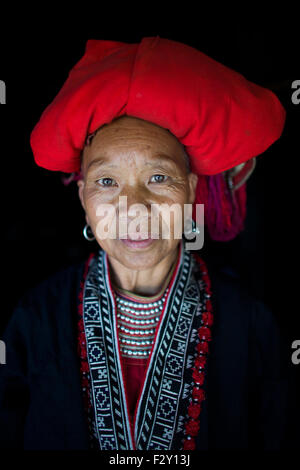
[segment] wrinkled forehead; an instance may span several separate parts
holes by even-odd
[[[140,144],[141,140],[152,144],[153,148],[160,149],[169,152],[171,158],[174,157],[180,165],[183,161],[187,173],[190,171],[190,166],[189,159],[184,146],[168,129],[160,127],[156,124],[131,116],[123,115],[106,124],[102,125],[86,138],[85,146],[81,154],[81,167],[82,169],[84,159],[90,160],[97,157],[97,153],[101,150],[101,154],[105,150],[106,146],[120,145],[125,144],[135,151],[135,145]]]

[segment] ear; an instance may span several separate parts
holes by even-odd
[[[83,194],[84,188],[84,181],[85,180],[81,179],[77,181],[78,191],[79,198],[82,206],[85,211],[85,206]]]
[[[196,194],[196,190],[198,179],[198,175],[194,173],[190,173],[188,174],[189,190],[189,201],[187,201],[191,204],[194,203]]]
[[[83,179],[81,179],[77,181],[78,191],[79,198],[82,206],[85,212],[85,217],[87,224],[89,224],[88,215],[87,217],[85,205],[83,191],[84,193],[84,188],[85,184]]]

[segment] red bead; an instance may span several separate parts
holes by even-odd
[[[205,399],[205,394],[203,389],[194,387],[192,393],[192,397],[197,400],[202,401]]]
[[[207,327],[200,327],[198,330],[198,335],[200,339],[205,339],[203,340],[210,341],[211,339],[211,333],[209,328]]]
[[[204,368],[204,367],[206,363],[206,356],[200,356],[196,357],[196,358],[194,362],[195,366],[195,367],[200,368]]]
[[[204,324],[204,325],[209,327],[212,326],[213,322],[213,315],[209,312],[203,312],[202,315],[202,320]]]
[[[191,418],[196,419],[199,417],[201,409],[201,404],[191,403],[188,408],[188,413]]]
[[[200,428],[200,424],[199,421],[198,421],[191,419],[185,424],[185,428],[187,433],[188,434],[192,436],[196,436],[198,433]]]
[[[201,341],[201,342],[197,344],[196,349],[198,353],[207,354],[209,350],[209,347],[207,342],[203,341]]]
[[[194,381],[200,385],[202,385],[204,382],[204,376],[203,372],[200,372],[196,369],[194,369],[192,376],[194,380]]]
[[[188,440],[186,438],[184,441],[183,446],[183,450],[195,450],[196,446],[195,447],[195,442],[194,438],[192,438]]]

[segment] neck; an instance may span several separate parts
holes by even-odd
[[[170,274],[175,268],[179,253],[179,244],[176,249],[169,255],[164,258],[158,265],[146,270],[132,270],[127,268],[113,258],[109,257],[108,258],[110,273],[113,285],[117,287],[138,295],[145,296],[154,296],[159,293],[164,286]]]

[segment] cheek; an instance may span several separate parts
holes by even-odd
[[[161,236],[163,239],[171,241],[175,239],[180,239],[182,236],[184,225],[184,220],[186,208],[185,207],[188,203],[188,196],[184,186],[182,184],[180,188],[176,188],[167,192],[169,193],[164,195],[166,197],[162,197],[158,203],[153,205],[151,212],[151,217],[152,221],[155,221],[156,227],[159,222]]]
[[[160,210],[159,215],[161,222],[161,230],[162,238],[171,240],[176,239],[181,239],[182,235],[184,223],[183,221],[184,217],[184,204],[174,203],[171,205],[165,205],[160,206]],[[158,216],[156,213],[156,219]]]
[[[163,195],[157,195],[148,206],[148,210],[151,214],[151,227],[153,233],[162,232],[163,238],[168,239],[180,238],[183,232],[185,208],[188,196],[185,186],[182,185],[178,188],[171,189]],[[109,197],[87,187],[85,194],[85,201],[86,213],[90,221],[90,224],[94,232],[98,234],[98,239],[103,239],[105,233],[107,237],[107,231],[113,232],[110,238],[117,238],[118,234],[119,225],[116,214],[118,204],[115,198]],[[114,199],[114,203],[111,203],[112,199]]]
[[[115,206],[113,204],[103,203],[96,199],[92,199],[87,206],[87,212],[93,228],[94,232],[100,240],[109,239],[113,239],[117,238],[117,227],[118,229],[116,210]]]
[[[98,217],[97,212],[98,214],[101,208],[101,207],[106,205],[110,206],[111,205],[109,200],[105,197],[95,190],[87,189],[84,194],[85,203],[86,211],[87,212],[89,217],[94,220],[94,219]]]
[[[85,200],[85,207],[86,213],[91,221],[95,221],[96,219],[97,208],[99,204],[98,203],[96,198],[91,197],[87,197]]]

